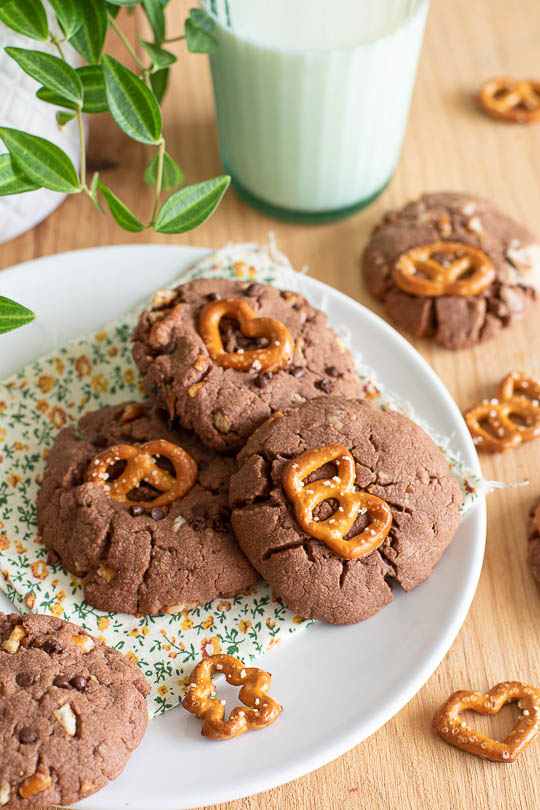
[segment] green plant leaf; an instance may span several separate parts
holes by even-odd
[[[101,214],[106,214],[98,198],[98,194],[99,172],[95,172],[93,176],[90,188],[88,195],[92,201],[95,206]]]
[[[168,67],[177,61],[177,57],[173,54],[156,45],[155,45],[144,40],[140,37],[138,37],[141,44],[144,49],[150,57],[153,63],[158,69],[162,69]]]
[[[162,101],[167,89],[169,77],[169,67],[150,74],[150,82],[155,95],[159,103]]]
[[[76,0],[49,0],[49,3],[52,7],[63,31],[65,35],[68,39],[76,33],[82,24],[83,18],[81,8],[81,3]]]
[[[192,8],[190,11],[190,17],[196,27],[205,32],[211,34],[215,28],[215,20],[209,15],[207,11],[202,8]]]
[[[5,196],[33,191],[41,187],[35,184],[20,171],[12,162],[9,153],[0,154],[0,196]]]
[[[145,227],[119,199],[111,190],[98,180],[97,187],[107,201],[111,213],[118,225],[125,230],[132,232],[141,232]]]
[[[150,23],[155,38],[155,42],[158,46],[162,43],[165,37],[165,23],[164,12],[160,0],[142,0],[142,4],[147,17]]]
[[[77,69],[76,72],[81,81],[83,89],[83,102],[82,111],[85,113],[100,113],[109,111],[105,91],[105,87],[102,69],[100,65],[88,65]],[[65,107],[69,109],[77,109],[77,105],[64,97],[45,88],[40,88],[36,93],[37,97],[43,101],[58,106]]]
[[[81,81],[75,69],[61,59],[51,54],[14,47],[6,47],[5,51],[26,73],[52,91],[61,95],[78,105],[82,105],[83,97],[83,89]]]
[[[63,130],[67,123],[68,123],[77,117],[75,112],[69,112],[61,110],[56,113],[57,124],[60,130]]]
[[[109,14],[114,18],[116,18],[121,10],[121,5],[113,4],[113,0],[109,2],[105,2],[106,9],[108,14]],[[127,11],[132,11],[133,9],[128,7]],[[137,3],[140,0],[136,0]]]
[[[215,52],[218,46],[215,37],[196,26],[191,18],[187,18],[185,22],[185,34],[188,50],[192,53],[205,53],[210,54]]]
[[[137,141],[147,144],[157,144],[161,136],[162,121],[159,105],[153,93],[141,79],[109,55],[104,55],[102,61],[107,101],[112,116],[116,123],[128,136]]]
[[[108,26],[107,14],[104,0],[79,0],[80,7],[83,17],[81,26],[78,30],[70,39],[72,45],[89,63],[98,64],[104,44]]]
[[[46,12],[41,0],[2,0],[0,3],[0,20],[5,23],[8,27],[17,32],[36,40],[46,41],[48,37],[48,25]]]
[[[33,312],[24,306],[6,297],[0,295],[0,335],[20,327],[34,320],[36,316]]]
[[[72,193],[80,191],[81,186],[74,166],[71,160],[59,147],[43,138],[18,130],[6,127],[0,127],[0,136],[3,140],[10,154],[14,166],[32,181],[40,186],[56,191],[66,193]]]
[[[84,99],[83,104],[83,112],[88,113],[100,113],[108,111],[108,107],[105,89],[105,84],[102,67],[99,65],[89,65],[76,69],[82,83]]]
[[[158,214],[154,226],[154,230],[167,234],[173,234],[182,233],[193,229],[208,219],[220,202],[230,182],[230,176],[221,176],[193,185],[189,186],[174,193],[165,201]]]
[[[165,152],[163,162],[162,189],[169,190],[176,188],[182,184],[184,180],[184,174],[181,168],[167,152]],[[147,184],[156,187],[157,181],[159,158],[159,154],[156,154],[146,168],[144,174],[144,179]]]
[[[130,7],[138,5],[140,2],[140,0],[108,0],[108,4],[111,4],[117,6],[126,6]]]

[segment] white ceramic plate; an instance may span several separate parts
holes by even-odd
[[[261,657],[257,663],[272,673],[272,693],[286,708],[276,724],[261,732],[247,734],[225,744],[201,738],[199,722],[179,707],[152,722],[142,743],[119,778],[102,791],[77,805],[94,810],[176,810],[223,802],[265,790],[298,777],[330,761],[362,741],[398,712],[419,690],[447,652],[463,622],[474,594],[482,564],[485,538],[485,506],[482,499],[462,522],[456,536],[431,577],[407,596],[396,585],[394,601],[373,618],[354,626],[338,627],[317,624],[283,646]],[[101,248],[64,254],[33,261],[0,273],[0,293],[23,302],[38,313],[38,320],[23,329],[0,337],[0,378],[73,337],[94,330],[136,304],[145,295],[169,282],[206,251],[195,248],[150,245]],[[354,346],[361,349],[364,359],[378,370],[380,380],[413,405],[419,416],[432,424],[441,433],[453,437],[453,443],[474,470],[480,472],[476,453],[461,415],[444,386],[424,360],[397,332],[363,306],[334,290],[307,277],[305,290],[319,300],[324,292],[330,324],[342,324],[350,330]],[[0,609],[8,608],[7,600],[1,598]],[[425,729],[425,744],[429,745],[429,728]]]

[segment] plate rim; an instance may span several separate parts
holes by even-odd
[[[447,630],[433,645],[424,663],[394,699],[385,703],[384,708],[378,711],[369,724],[357,725],[343,732],[332,742],[326,741],[314,754],[280,766],[277,777],[275,772],[265,775],[257,774],[248,778],[236,789],[231,789],[225,794],[214,794],[209,784],[205,785],[203,802],[183,804],[182,798],[175,799],[174,808],[191,808],[231,801],[265,791],[297,779],[334,760],[365,740],[398,713],[417,693],[431,676],[451,647],[466,618],[476,591],[484,559],[486,537],[487,515],[485,497],[480,497],[469,514],[463,520],[476,520],[474,555],[467,572],[466,590]],[[389,337],[395,340],[411,361],[420,366],[444,401],[455,422],[461,417],[461,412],[444,383],[421,354],[411,343],[383,318],[355,299],[324,282],[307,275],[307,281],[320,291],[328,291],[342,303],[359,308],[359,314],[373,323]],[[200,252],[200,257],[212,253],[212,249],[189,245],[151,244],[128,244],[99,246],[61,252],[24,261],[0,271],[0,279],[24,273],[38,265],[53,264],[61,256],[62,260],[91,252],[122,252],[126,249],[149,252],[177,253],[180,261],[186,250]],[[465,431],[460,431],[460,443],[464,442],[466,448],[465,459],[475,473],[481,474],[480,463],[472,440]],[[79,805],[90,810],[93,804],[91,795]],[[99,810],[103,810],[110,805],[99,804]],[[33,359],[38,360],[44,353],[39,353]]]

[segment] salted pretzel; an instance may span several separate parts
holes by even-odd
[[[290,332],[283,323],[276,319],[268,317],[258,317],[246,301],[231,298],[213,301],[204,306],[199,315],[199,331],[207,347],[209,354],[217,365],[242,371],[248,371],[255,367],[258,371],[276,371],[288,365],[293,355],[294,347]],[[238,323],[242,334],[249,338],[267,338],[269,342],[267,347],[253,350],[239,351],[232,353],[225,352],[219,329],[220,323],[224,317],[234,318]]]
[[[351,454],[343,445],[333,444],[309,450],[288,462],[283,471],[281,480],[284,491],[293,506],[296,519],[303,530],[312,537],[321,540],[338,555],[349,560],[367,555],[380,545],[389,532],[392,522],[392,512],[385,501],[369,493],[355,490],[355,461]],[[316,506],[327,499],[335,499],[340,506],[328,519],[319,520],[313,514]],[[338,474],[328,479],[317,479],[308,483],[303,480],[327,463],[334,463]],[[366,512],[371,522],[362,532],[348,540],[344,539],[361,511]]]
[[[181,447],[161,439],[148,442],[138,447],[125,444],[112,446],[95,457],[89,464],[86,474],[86,481],[100,485],[111,499],[124,504],[139,505],[147,509],[166,505],[185,495],[195,484],[197,473],[197,465],[193,458]],[[163,493],[150,501],[139,501],[135,498],[128,498],[128,494],[144,481]],[[123,460],[127,462],[124,470],[115,480],[108,480],[109,468],[117,462]],[[152,456],[160,456],[169,460],[174,467],[176,477],[158,466]]]
[[[512,762],[529,745],[540,730],[540,690],[515,681],[499,683],[486,693],[462,690],[454,693],[437,710],[433,719],[433,727],[446,742],[465,751],[496,762]],[[519,719],[504,741],[495,740],[475,730],[460,719],[460,713],[468,709],[484,715],[497,713],[506,702],[517,702],[521,712]]]
[[[492,453],[506,451],[540,436],[540,382],[522,372],[513,372],[505,377],[498,386],[496,397],[490,400],[484,400],[466,411],[464,416],[477,448],[482,451]],[[515,421],[516,416],[526,424]]]
[[[392,278],[399,288],[413,295],[429,297],[450,296],[473,296],[478,294],[489,286],[495,278],[495,269],[489,257],[481,250],[471,245],[462,242],[438,241],[413,248],[399,256],[392,269]],[[443,264],[435,257],[442,255],[448,258],[448,262]]]
[[[245,667],[243,663],[230,655],[218,654],[207,657],[199,662],[191,674],[187,693],[182,702],[183,707],[203,720],[201,734],[216,740],[227,740],[245,732],[266,727],[276,720],[283,708],[273,699],[267,695],[271,681],[271,675],[261,669]],[[232,709],[228,720],[224,720],[225,710],[224,702],[214,697],[215,689],[211,676],[216,672],[224,674],[228,683],[240,687],[239,698],[246,707],[237,706]]]
[[[478,106],[489,115],[506,121],[523,124],[540,120],[540,81],[528,80],[515,80],[504,77],[490,79],[484,83],[478,92],[476,98]]]

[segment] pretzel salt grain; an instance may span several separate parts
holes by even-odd
[[[293,506],[296,519],[303,530],[312,537],[321,540],[338,555],[350,560],[367,555],[380,545],[389,532],[392,522],[392,512],[385,501],[369,493],[354,490],[356,473],[354,457],[343,445],[335,444],[320,447],[307,451],[289,461],[283,471],[281,480],[284,491]],[[313,514],[315,507],[327,499],[338,500],[338,510],[325,520],[318,520]],[[338,474],[328,479],[317,479],[305,485],[304,479],[327,463],[334,463]],[[371,521],[361,533],[345,541],[345,536],[353,526],[361,510],[366,512]]]
[[[217,365],[242,371],[248,371],[254,367],[258,371],[276,371],[288,365],[293,355],[294,347],[290,333],[286,326],[278,320],[270,317],[258,317],[248,303],[237,298],[210,301],[200,312],[198,324],[200,333],[212,358]],[[242,334],[249,338],[267,338],[268,346],[264,348],[227,353],[224,349],[219,329],[220,322],[225,317],[234,318],[238,323]]]
[[[241,661],[229,655],[217,654],[208,657],[199,662],[191,674],[187,693],[182,702],[183,707],[203,720],[201,734],[213,739],[226,740],[248,731],[263,728],[271,724],[276,720],[283,708],[277,702],[267,695],[271,681],[271,675],[261,669],[245,666]],[[223,673],[228,683],[240,687],[239,698],[247,708],[237,706],[232,709],[228,720],[224,720],[225,708],[223,702],[213,696],[216,689],[210,677],[216,672]]]
[[[540,690],[514,681],[499,683],[487,692],[458,691],[453,694],[437,710],[433,719],[433,727],[445,741],[465,751],[496,762],[513,762],[521,752],[529,745],[540,730]],[[504,741],[495,740],[475,730],[460,719],[460,713],[465,710],[471,710],[483,714],[496,714],[506,702],[516,702],[521,710],[521,716]]]
[[[197,473],[197,464],[189,454],[179,446],[162,439],[148,442],[138,447],[127,445],[115,445],[96,456],[88,465],[85,481],[100,485],[111,499],[121,503],[139,505],[147,509],[168,504],[184,496],[195,484]],[[144,480],[163,493],[150,501],[138,501],[134,498],[127,498],[128,494]],[[127,462],[124,470],[115,480],[108,480],[108,471],[110,466],[123,459]],[[174,466],[176,477],[158,466],[152,456],[160,456],[169,460]]]
[[[496,397],[490,400],[484,400],[466,411],[464,416],[476,446],[481,451],[493,453],[506,451],[540,436],[540,381],[522,372],[513,372],[505,377],[499,384]],[[518,416],[525,424],[518,423],[511,417]]]
[[[439,241],[415,247],[399,256],[392,269],[392,278],[398,287],[411,295],[428,297],[451,296],[465,297],[478,295],[495,280],[495,269],[489,257],[481,250],[471,245],[461,242]],[[446,256],[448,260],[443,264],[435,257]]]
[[[489,79],[482,85],[476,97],[477,103],[481,110],[494,117],[510,122],[524,124],[540,120],[540,82],[533,80],[513,80],[506,77]]]

